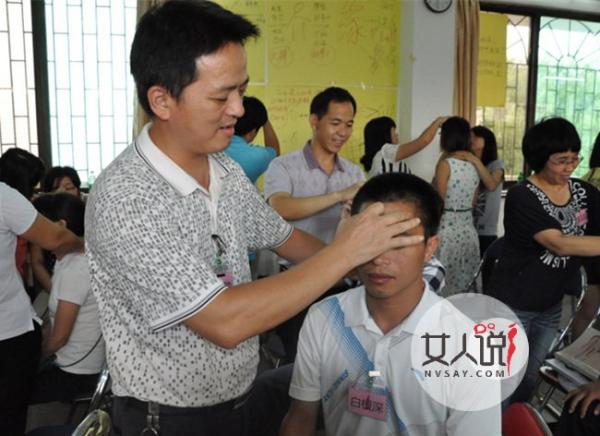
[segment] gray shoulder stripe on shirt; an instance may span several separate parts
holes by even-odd
[[[156,333],[167,328],[177,324],[183,320],[191,316],[202,309],[219,293],[223,290],[227,288],[224,284],[215,288],[215,289],[202,299],[196,304],[190,307],[183,312],[177,316],[168,320],[162,322],[151,327],[151,332]]]

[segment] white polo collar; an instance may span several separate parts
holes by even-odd
[[[417,325],[428,309],[432,307],[440,298],[431,289],[427,281],[423,280],[425,286],[423,294],[419,302],[408,316],[402,322],[388,333],[393,336],[399,336],[402,332],[410,334],[414,334]],[[375,329],[379,330],[369,312],[366,303],[366,290],[363,285],[361,291],[357,293],[358,299],[354,304],[348,305],[350,307],[344,307],[345,319],[345,325],[349,327],[362,325],[369,330]]]
[[[135,141],[135,146],[143,160],[181,195],[186,196],[199,189],[205,194],[211,197],[215,197],[219,190],[220,180],[228,171],[226,167],[213,156],[208,156],[210,176],[210,193],[171,159],[154,144],[149,135],[149,130],[152,124],[151,122],[145,125]]]

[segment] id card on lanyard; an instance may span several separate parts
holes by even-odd
[[[358,382],[348,388],[348,402],[347,406],[349,411],[355,414],[382,421],[386,421],[387,415],[387,403],[385,389],[377,385],[377,379],[380,375],[380,371],[370,370],[367,375],[367,383]]]
[[[216,252],[215,257],[213,263],[213,271],[222,282],[228,287],[233,285],[233,274],[227,263],[225,259],[226,248],[225,244],[221,238],[216,234],[212,234],[211,237],[216,247]]]

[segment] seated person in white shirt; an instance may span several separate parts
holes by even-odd
[[[50,322],[43,326],[42,357],[56,356],[54,360],[50,359],[36,378],[30,404],[58,401],[68,402],[80,395],[93,392],[99,374],[105,362],[105,347],[100,328],[97,303],[91,290],[90,275],[87,259],[83,251],[64,255],[58,254],[55,266],[48,306]],[[67,193],[57,193],[41,196],[33,203],[39,213],[65,227],[78,236],[83,237],[85,205],[80,198]]]
[[[322,406],[326,435],[367,435],[371,436],[396,434],[425,435],[454,435],[479,434],[484,427],[487,434],[500,434],[499,410],[483,428],[475,415],[450,409],[432,399],[421,387],[411,367],[411,337],[421,316],[440,299],[423,278],[423,265],[431,258],[439,243],[437,231],[443,208],[443,201],[429,183],[413,175],[398,173],[387,173],[369,180],[355,195],[351,213],[356,214],[374,202],[383,202],[387,213],[402,211],[409,217],[418,217],[422,224],[406,233],[412,235],[424,235],[424,243],[409,247],[387,251],[371,261],[358,267],[358,275],[364,285],[326,299],[312,306],[301,330],[290,390],[292,402],[281,429],[281,436],[314,435],[319,411]],[[368,374],[360,368],[373,367],[380,375],[371,379],[373,386],[387,391],[387,410],[376,418],[361,415],[348,408],[348,396],[351,388],[363,389],[368,383]]]

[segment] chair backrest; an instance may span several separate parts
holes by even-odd
[[[513,403],[503,412],[502,419],[502,432],[503,436],[552,436],[552,433],[539,413],[532,406],[527,403]]]
[[[580,309],[587,290],[587,278],[584,267],[581,267],[578,274],[574,275],[573,279],[568,282],[567,289],[571,288],[573,291],[570,295],[578,296],[573,308],[572,309],[572,313],[566,325],[557,336],[554,340],[548,354],[553,354],[560,349],[567,345],[571,342],[572,330],[573,324],[577,313]],[[600,315],[600,307],[598,313]],[[596,321],[594,320],[592,324]]]
[[[105,365],[100,374],[98,380],[95,390],[90,401],[88,409],[88,414],[95,410],[99,408],[103,398],[109,390],[110,386],[110,376],[109,371],[107,366]]]
[[[486,289],[494,269],[502,253],[503,248],[504,244],[504,237],[500,237],[490,244],[490,245],[486,250],[482,258],[481,274],[482,278],[482,288],[485,292]]]
[[[467,287],[466,292],[476,292],[485,293],[491,275],[502,252],[504,241],[504,237],[500,237],[490,244],[484,253],[480,262],[477,270],[473,278]],[[481,287],[479,287],[479,278],[481,275]]]
[[[71,436],[107,436],[110,434],[111,426],[111,421],[108,413],[102,410],[94,410],[87,415],[84,419],[77,427]]]

